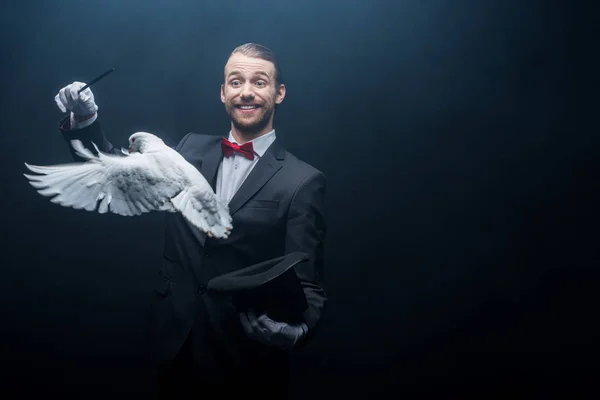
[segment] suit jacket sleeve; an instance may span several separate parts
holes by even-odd
[[[309,307],[304,313],[304,319],[308,328],[308,332],[302,344],[306,344],[312,337],[326,305],[327,297],[323,287],[324,259],[324,241],[326,233],[326,224],[324,216],[324,197],[326,185],[325,177],[322,173],[316,172],[307,177],[294,194],[290,207],[287,221],[286,242],[286,254],[293,252],[303,252],[309,254],[309,261],[301,264],[297,272],[302,283]]]
[[[107,153],[118,155],[122,155],[120,148],[116,148],[107,138],[98,119],[89,126],[81,129],[73,130],[70,129],[70,116],[67,116],[60,121],[59,128],[64,139],[68,146],[69,151],[75,162],[85,161],[76,155],[74,150],[70,144],[70,141],[77,139],[81,141],[84,147],[95,153],[96,152],[92,142],[97,146],[100,151]],[[177,146],[170,146],[178,151],[182,146],[191,134],[192,133],[188,133],[181,140]]]
[[[115,148],[110,141],[108,141],[99,121],[97,120],[89,126],[81,129],[73,130],[70,129],[70,116],[67,116],[60,121],[59,129],[67,145],[72,158],[77,162],[85,161],[76,155],[74,150],[70,144],[70,141],[77,139],[81,141],[84,147],[95,153],[96,152],[92,142],[97,146],[99,150],[105,153],[117,154],[120,155],[122,154],[119,148]]]

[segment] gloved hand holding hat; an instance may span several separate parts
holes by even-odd
[[[209,291],[224,293],[231,296],[232,303],[239,313],[242,325],[249,338],[271,345],[286,349],[294,346],[306,333],[307,328],[302,316],[308,305],[303,289],[294,267],[299,263],[308,261],[309,257],[306,253],[296,252],[272,259],[211,279],[206,286]]]

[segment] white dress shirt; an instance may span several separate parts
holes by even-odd
[[[253,160],[250,160],[238,152],[234,152],[228,157],[224,157],[218,169],[216,187],[216,195],[228,204],[256,164],[276,138],[275,129],[267,133],[250,141],[253,145],[255,156]],[[230,131],[228,140],[239,145],[235,140]]]

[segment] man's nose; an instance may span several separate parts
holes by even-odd
[[[246,84],[241,88],[240,96],[243,98],[253,98],[254,96],[253,90],[251,86],[252,85]]]

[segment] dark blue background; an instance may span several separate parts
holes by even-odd
[[[146,129],[174,145],[188,131],[223,135],[230,127],[218,94],[224,65],[232,48],[246,42],[259,42],[276,50],[289,91],[274,120],[278,135],[290,151],[323,171],[328,178],[327,213],[329,228],[326,275],[330,304],[321,333],[304,353],[295,356],[297,393],[309,393],[316,382],[357,395],[386,390],[396,383],[414,384],[411,389],[430,390],[448,382],[461,392],[495,384],[510,390],[519,382],[537,383],[540,389],[577,379],[579,389],[590,383],[597,296],[597,229],[593,221],[598,183],[593,164],[597,129],[587,123],[593,111],[593,61],[585,55],[594,41],[584,20],[574,21],[573,4],[555,1],[468,0],[360,1],[74,1],[1,2],[2,87],[0,117],[3,229],[0,292],[2,390],[19,390],[22,394],[44,391],[152,391],[152,383],[140,349],[152,279],[158,267],[163,236],[161,213],[130,218],[60,208],[34,192],[22,175],[25,163],[47,165],[71,160],[57,128],[61,114],[52,99],[59,89],[75,80],[88,81],[112,66],[116,72],[93,88],[103,124],[113,144],[124,147],[130,133]]]

